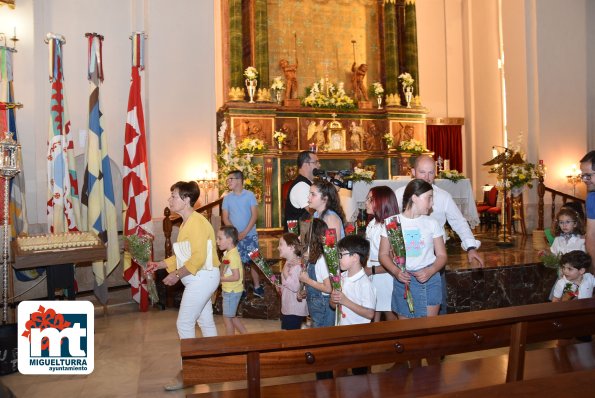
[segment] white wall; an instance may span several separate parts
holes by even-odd
[[[48,31],[65,35],[64,58],[65,90],[77,154],[85,152],[79,145],[79,130],[86,129],[88,113],[87,50],[86,32],[96,32],[105,36],[103,49],[105,80],[101,90],[103,126],[108,135],[110,156],[121,166],[123,154],[124,134],[130,79],[130,33],[141,29],[147,32],[145,70],[143,80],[146,131],[148,135],[153,217],[161,217],[170,185],[177,180],[194,178],[200,170],[211,169],[212,154],[215,150],[215,94],[213,1],[180,0],[165,3],[157,0],[107,0],[103,1],[55,0],[50,1],[20,0],[15,10],[0,7],[0,31],[11,31],[16,25],[19,38],[15,60],[15,85],[16,99],[24,104],[24,108],[18,111],[18,125],[23,154],[29,222],[45,229],[46,219],[46,148],[49,113],[48,50],[43,41]]]

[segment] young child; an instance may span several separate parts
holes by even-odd
[[[591,256],[583,251],[579,250],[574,250],[562,255],[560,259],[561,268],[563,276],[554,285],[552,302],[567,301],[575,299],[583,299],[592,297],[595,284],[595,277],[591,274],[587,272],[591,264]],[[578,336],[574,339],[562,339],[558,341],[558,346],[563,346],[577,342],[592,342],[592,336]]]
[[[308,309],[312,322],[312,328],[335,326],[335,313],[334,309],[330,307],[329,300],[332,289],[330,281],[328,268],[323,253],[323,243],[327,224],[321,219],[315,218],[311,220],[311,231],[307,234],[308,262],[307,269],[301,273],[299,278],[300,282],[304,283],[306,288],[306,300]],[[315,373],[317,380],[333,378],[333,371],[323,371]]]
[[[382,232],[379,250],[379,258],[381,262],[395,277],[393,284],[392,310],[397,313],[399,319],[414,317],[438,316],[442,298],[442,289],[439,271],[445,266],[447,259],[447,253],[443,237],[444,231],[435,219],[428,216],[433,206],[433,190],[432,185],[421,179],[414,179],[406,186],[403,197],[403,211],[399,218],[402,229],[406,252],[406,271],[403,271],[393,263],[390,244],[386,232]],[[414,313],[410,313],[405,294],[405,288],[408,283],[413,301]]]
[[[312,320],[312,327],[316,328],[321,327],[334,326],[335,318],[335,313],[329,305],[329,295],[332,289],[329,277],[329,273],[327,265],[323,255],[323,244],[322,244],[327,226],[325,222],[320,219],[316,218],[312,220],[310,239],[308,245],[308,265],[306,270],[300,274],[299,280],[306,285],[306,300],[310,316]]]
[[[559,211],[556,216],[554,227],[555,238],[550,248],[551,253],[557,255],[562,255],[574,250],[586,251],[584,235],[585,229],[583,218],[579,215],[577,211],[570,207],[563,206]],[[558,271],[558,280],[561,280],[562,274],[561,267]],[[554,293],[553,287],[549,299],[553,301]]]
[[[241,171],[237,170],[228,173],[227,180],[227,185],[230,192],[224,196],[222,207],[222,220],[224,225],[233,225],[238,231],[238,242],[237,247],[243,264],[250,268],[250,274],[252,278],[254,288],[253,293],[256,297],[264,298],[264,289],[260,282],[260,278],[258,272],[254,266],[250,266],[251,262],[249,253],[259,247],[257,231],[255,226],[258,214],[256,198],[252,192],[244,189],[244,176]]]
[[[238,233],[236,228],[232,226],[222,226],[216,236],[216,242],[219,249],[224,252],[222,263],[220,269],[223,300],[223,317],[227,335],[234,335],[236,330],[242,335],[248,332],[238,317],[236,316],[238,305],[244,290],[243,283],[243,268],[239,253],[236,246],[238,242]]]
[[[574,250],[586,251],[585,248],[585,241],[584,237],[585,229],[583,220],[576,211],[568,207],[562,207],[556,215],[554,233],[556,237],[550,249],[553,254],[564,254]]]
[[[590,255],[580,250],[574,250],[562,255],[560,262],[563,276],[557,281],[554,287],[552,302],[566,301],[574,299],[592,298],[593,293],[593,289],[595,285],[595,277],[591,274],[587,272],[591,264],[591,259]]]
[[[299,301],[297,297],[300,286],[299,276],[302,269],[301,253],[300,244],[298,236],[292,233],[286,233],[279,239],[279,255],[286,260],[282,270],[281,305],[281,328],[284,330],[300,329],[305,316],[308,315],[307,303],[305,300]]]
[[[373,319],[375,313],[376,295],[374,287],[363,269],[366,265],[369,254],[370,246],[369,242],[364,238],[357,235],[349,235],[339,241],[337,246],[338,250],[340,267],[343,272],[341,274],[341,290],[332,290],[330,303],[333,308],[340,304],[342,314],[340,321],[340,325],[346,325],[368,323]]]
[[[347,325],[367,323],[371,322],[375,315],[376,297],[375,289],[370,280],[365,273],[364,268],[366,266],[371,244],[364,238],[357,235],[349,235],[339,241],[337,245],[339,260],[339,264],[342,271],[341,276],[341,290],[332,290],[330,305],[334,308],[340,305],[341,314],[339,325]],[[357,375],[365,374],[369,371],[367,367],[352,368],[352,374]]]

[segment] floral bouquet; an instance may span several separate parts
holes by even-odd
[[[270,88],[276,91],[280,91],[286,88],[282,80],[282,76],[278,76],[274,78]]]
[[[354,182],[361,181],[371,184],[372,180],[373,180],[374,172],[373,170],[369,170],[362,168],[354,167],[354,169],[353,173],[345,178],[346,180],[350,180]]]
[[[266,149],[266,145],[262,140],[254,138],[255,139],[246,138],[238,144],[237,149],[240,154],[247,153],[263,153]]]
[[[287,137],[287,136],[283,131],[277,130],[279,131],[275,131],[273,135],[273,139],[279,144],[277,145],[282,145],[285,141]]]
[[[244,72],[244,77],[248,80],[256,80],[258,77],[258,72],[256,68],[252,66],[250,66],[246,68]]]
[[[295,234],[299,236],[299,225],[298,220],[287,220],[287,222],[288,232],[291,233]]]
[[[404,240],[398,216],[394,215],[385,219],[385,224],[388,238],[394,254],[394,262],[399,267],[402,272],[406,272],[406,253]],[[410,313],[414,313],[414,304],[410,289],[409,284],[406,284],[404,298],[406,299]]]
[[[329,272],[329,276],[333,290],[341,290],[341,280],[338,251],[336,246],[337,238],[335,229],[327,229],[325,232],[325,240],[323,246],[323,251]],[[335,325],[339,325],[340,317],[342,316],[340,304],[336,306],[336,314]]]
[[[250,258],[262,272],[276,289],[278,292],[281,287],[281,283],[279,279],[273,272],[267,261],[263,258],[258,249],[255,249],[248,254]]]
[[[137,235],[124,236],[125,247],[135,262],[140,265],[143,270],[143,275],[145,275],[149,297],[152,304],[159,302],[159,298],[154,278],[153,273],[146,273],[147,262],[151,260],[152,254],[152,244],[153,238],[147,234],[143,234],[141,229],[141,233]]]
[[[579,286],[574,283],[570,282],[567,282],[564,287],[563,292],[561,297],[561,301],[568,301],[579,298],[578,297],[578,290]]]
[[[307,89],[308,96],[302,100],[302,105],[310,107],[325,108],[333,108],[346,110],[355,108],[355,104],[352,98],[346,95],[343,82],[340,82],[336,85],[330,82],[326,79],[322,78],[319,82],[315,82],[310,88]]]
[[[458,170],[454,170],[446,171],[444,170],[440,172],[439,177],[439,178],[443,179],[447,179],[452,181],[456,183],[458,181],[467,178],[462,174],[457,171]]]
[[[393,135],[389,132],[386,133],[382,136],[384,137],[382,137],[388,147],[391,147],[393,144],[394,140]]]
[[[405,72],[407,73],[403,73],[398,76],[398,79],[401,80],[403,88],[405,89],[407,87],[413,86],[414,80],[410,74],[410,73]]]
[[[380,96],[384,93],[384,89],[381,83],[379,82],[374,82],[373,85],[373,91],[376,96]]]
[[[424,147],[423,143],[417,140],[413,139],[409,140],[405,140],[400,142],[398,148],[399,151],[413,153],[420,153],[425,152],[428,150]]]

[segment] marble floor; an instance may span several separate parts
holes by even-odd
[[[187,393],[229,388],[232,383],[206,386],[196,386],[176,392],[165,392],[162,387],[176,374],[180,366],[179,345],[175,324],[177,313],[175,309],[160,310],[155,308],[145,313],[138,312],[138,306],[131,301],[129,288],[110,292],[110,302],[107,315],[103,315],[103,309],[96,304],[95,335],[95,369],[92,374],[85,376],[64,376],[24,375],[17,373],[1,377],[1,381],[13,391],[17,397],[40,397],[47,398],[68,396],[89,398],[110,397],[184,397]],[[488,233],[481,235],[484,242],[481,252],[489,263],[495,266],[517,258],[534,259],[535,251],[530,244],[531,238],[517,241],[514,248],[502,249],[492,244],[498,239]],[[279,320],[243,319],[243,321],[250,333],[279,330]],[[449,356],[445,360],[452,361],[490,355],[506,354],[506,349],[497,349],[486,352]],[[458,259],[462,267],[466,262],[466,257],[455,244],[451,244],[448,249],[451,256],[450,266],[455,267],[454,260]],[[223,321],[219,315],[216,319],[219,335],[224,333]],[[77,297],[77,299],[95,301],[91,295]],[[304,375],[302,379],[313,379],[314,375]],[[297,378],[291,378],[291,382],[302,380]],[[383,369],[374,367],[375,372]]]

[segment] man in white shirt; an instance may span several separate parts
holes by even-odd
[[[447,220],[452,229],[455,231],[461,240],[461,247],[467,252],[470,265],[475,260],[481,267],[485,266],[483,260],[476,250],[480,247],[481,242],[476,240],[467,221],[449,193],[433,184],[436,174],[436,168],[435,161],[430,157],[426,155],[422,155],[416,159],[414,167],[411,171],[413,178],[421,179],[431,184],[433,188],[433,203],[432,212],[428,215],[435,219],[443,228]],[[442,314],[446,313],[446,285],[444,276],[444,272],[441,272],[443,292],[443,301],[440,312]],[[405,187],[400,187],[395,192],[400,209],[402,209],[402,200]],[[447,235],[445,232],[445,240]]]

